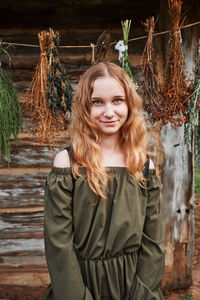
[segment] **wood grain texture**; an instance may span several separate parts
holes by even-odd
[[[18,176],[13,176],[8,174],[0,175],[0,208],[23,207],[39,206],[43,206],[44,191],[45,181],[48,173],[39,173],[35,175],[27,174],[25,173]]]
[[[50,149],[50,145],[45,145],[41,146],[38,137],[33,136],[30,132],[26,134],[24,133],[18,136],[18,139],[16,143],[12,140],[11,143],[11,162],[9,166],[10,168],[35,167],[49,168],[52,166],[53,160],[56,154],[57,153],[66,146],[64,139],[60,139],[53,149]],[[0,168],[4,168],[8,167],[7,161],[4,157],[0,164]],[[67,143],[67,138],[66,141]]]
[[[32,239],[43,239],[43,212],[33,212],[35,213],[29,212],[31,213],[27,212],[22,213],[20,212],[18,213],[2,213],[0,216],[0,245],[5,243],[5,240],[10,240],[15,239],[19,242],[20,239],[24,239],[29,238],[29,240]],[[0,248],[0,254],[3,253],[9,249],[8,245],[8,243],[6,248]],[[23,243],[22,248],[23,248],[25,243]]]

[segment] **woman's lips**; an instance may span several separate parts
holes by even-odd
[[[117,122],[117,120],[113,121],[99,121],[102,123],[106,125],[115,125]]]
[[[109,124],[107,125],[112,124],[118,123],[117,122],[117,120],[113,120],[115,121],[99,121],[104,124]]]

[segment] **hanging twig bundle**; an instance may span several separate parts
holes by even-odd
[[[142,89],[144,101],[143,105],[144,109],[148,112],[148,117],[151,122],[154,122],[160,120],[160,115],[163,109],[162,102],[162,97],[160,93],[160,86],[158,82],[156,71],[154,56],[153,37],[154,29],[155,25],[154,18],[153,16],[148,18],[144,24],[145,30],[148,34],[147,41],[143,53],[141,62],[142,64],[143,81],[142,85]]]
[[[97,44],[95,50],[95,63],[107,61],[108,60],[108,56],[110,48],[111,38],[111,34],[107,32],[104,31],[99,37],[97,41]]]
[[[67,116],[66,112],[71,110],[71,103],[72,99],[71,88],[67,83],[63,69],[57,57],[56,44],[59,36],[57,32],[55,33],[50,28],[50,32],[42,31],[38,35],[41,51],[40,59],[35,71],[35,73],[27,94],[28,96],[28,100],[27,107],[30,108],[32,116],[31,120],[33,125],[32,131],[39,133],[40,140],[40,144],[48,143],[51,142],[51,146],[55,141],[55,139],[61,130],[66,129],[67,123]],[[69,93],[71,97],[68,97]]]
[[[10,139],[12,134],[15,141],[16,140],[18,133],[22,128],[22,116],[21,112],[19,99],[16,91],[11,80],[8,76],[3,70],[0,65],[0,158],[4,154],[8,162],[9,165],[10,161]],[[0,44],[0,54],[8,54],[6,50],[2,48],[2,44]]]
[[[48,107],[52,112],[55,120],[60,113],[63,118],[63,121],[68,125],[68,117],[70,117],[71,107],[73,99],[72,94],[72,88],[67,79],[67,76],[65,70],[62,65],[58,57],[57,48],[59,44],[59,34],[57,31],[55,32],[51,29],[49,30],[51,38],[49,50],[47,54],[48,62],[48,77],[46,94],[48,102]]]
[[[186,80],[185,71],[185,64],[183,52],[181,46],[181,35],[180,28],[182,25],[184,20],[181,21],[181,16],[182,0],[168,0],[169,8],[169,12],[171,20],[172,26],[170,37],[170,47],[167,61],[165,71],[164,85],[163,90],[163,94],[165,101],[163,104],[164,106],[164,112],[162,118],[164,122],[171,122],[172,126],[176,127],[180,126],[187,121],[187,104],[189,99],[190,93],[190,89]]]

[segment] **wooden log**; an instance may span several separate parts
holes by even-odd
[[[1,256],[0,260],[0,264],[1,270],[0,272],[4,272],[9,270],[11,272],[13,271],[18,272],[18,271],[23,269],[27,271],[34,270],[38,271],[39,270],[43,270],[47,271],[46,260],[44,254],[38,255],[29,255],[29,252],[28,255],[19,255],[11,256],[13,255],[7,256]]]
[[[31,136],[30,132],[29,134],[25,135],[23,134],[20,139],[20,134],[16,144],[12,139],[11,144],[11,162],[9,166],[15,168],[19,167],[21,168],[26,167],[30,167],[38,168],[40,167],[45,168],[49,168],[53,165],[53,160],[56,154],[57,153],[66,146],[67,140],[66,138],[66,143],[62,140],[60,140],[60,144],[56,144],[53,150],[50,149],[50,145],[46,144],[41,147],[38,137]],[[0,164],[0,168],[4,168],[9,167],[7,162],[4,157]]]
[[[42,272],[35,272],[37,271],[31,272],[32,271],[26,272],[13,272],[7,271],[9,272],[0,272],[1,279],[0,284],[0,299],[3,300],[43,300],[46,288],[49,282],[49,277],[48,273],[44,271]]]
[[[18,176],[14,176],[7,174],[3,175],[2,173],[0,176],[0,208],[30,207],[39,206],[43,206],[44,190],[44,186],[47,175],[47,173],[38,173],[35,175],[30,174],[26,174],[26,169],[23,170],[24,173]]]
[[[20,240],[27,238],[28,240],[33,239],[43,239],[43,212],[25,212],[23,213],[20,212],[16,213],[2,213],[0,216],[0,245],[3,245],[0,249],[0,254],[12,252],[14,248],[9,248],[9,241],[6,245],[6,248],[3,248],[5,245],[5,240],[12,241],[12,239],[16,239],[18,244]],[[25,245],[24,241],[22,247],[22,252]],[[29,249],[31,246],[30,244]],[[43,250],[43,245],[42,248]]]

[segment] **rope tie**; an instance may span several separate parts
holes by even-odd
[[[29,44],[16,43],[6,42],[2,42],[2,44],[10,46],[15,46],[32,47],[40,47],[39,45]],[[97,46],[91,43],[90,45],[80,45],[74,46],[76,45],[68,46],[58,46],[58,48],[89,48],[94,47],[91,45]],[[187,28],[198,25],[200,24],[200,21],[197,21],[197,22],[182,26],[179,28],[182,29]],[[134,41],[148,38],[147,34],[146,36],[142,36],[127,40],[129,41],[127,42]],[[170,33],[170,30],[166,30],[168,31],[158,32],[160,33],[154,33],[153,36],[157,36],[165,34]],[[113,42],[109,44],[112,45],[119,43],[117,42]]]
[[[95,46],[92,42],[90,45],[92,49],[92,61],[91,59],[92,65],[95,61]]]

